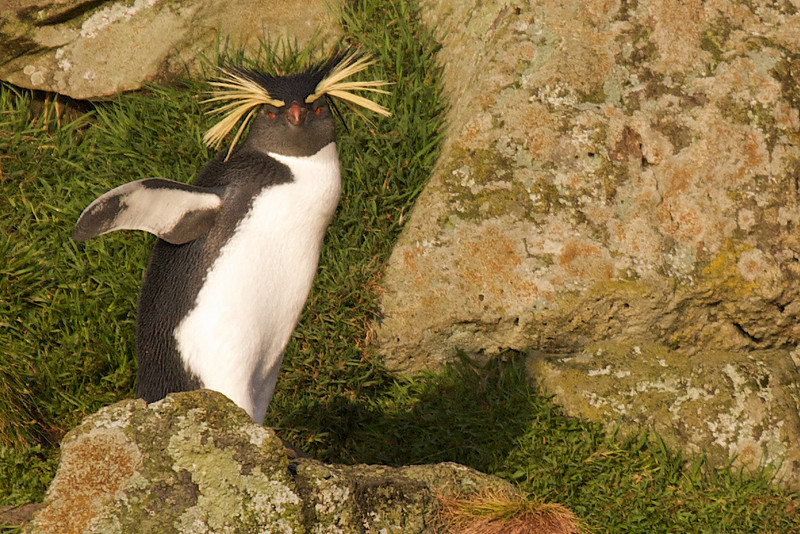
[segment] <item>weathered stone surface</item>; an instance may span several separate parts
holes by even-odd
[[[67,435],[62,444],[62,460],[57,474],[48,491],[44,506],[36,515],[29,532],[103,532],[255,532],[264,524],[275,525],[275,532],[303,532],[302,504],[288,471],[288,462],[282,444],[272,431],[254,424],[247,414],[236,408],[223,395],[212,392],[173,395],[148,407],[142,400],[124,401],[99,411]]]
[[[458,348],[477,355],[490,355],[507,348],[555,355],[532,366],[540,381],[575,415],[650,424],[693,451],[713,451],[709,459],[719,465],[734,453],[744,466],[783,461],[782,476],[797,487],[800,449],[797,426],[800,372],[789,355],[800,343],[800,186],[800,5],[796,3],[678,0],[542,1],[510,4],[502,1],[425,0],[425,20],[443,36],[442,60],[450,101],[449,130],[437,168],[418,201],[386,268],[377,341],[389,367],[404,373],[434,367],[454,356]],[[606,375],[597,375],[596,346],[623,348]],[[625,359],[634,346],[643,348],[634,362]],[[708,406],[685,401],[700,394]],[[770,388],[753,386],[770,375]],[[660,368],[661,351],[671,367]]]
[[[538,2],[512,5],[498,0],[480,3],[428,0],[426,22],[441,31],[445,43],[441,53],[451,104],[449,132],[435,174],[421,195],[386,269],[378,341],[390,367],[404,372],[433,366],[453,356],[457,348],[490,355],[503,348],[535,349],[555,353],[581,350],[585,343],[609,338],[633,343],[656,342],[688,354],[710,350],[743,351],[796,346],[800,329],[800,243],[797,175],[800,170],[800,91],[800,15],[792,4],[680,1]]]
[[[497,491],[510,489],[511,485],[498,479],[481,474],[467,467],[452,463],[395,468],[363,465],[349,466],[333,466],[310,460],[302,460],[297,466],[296,481],[306,499],[306,509],[313,512],[310,532],[321,534],[340,532],[363,532],[355,526],[362,525],[366,532],[382,532],[403,534],[411,532],[439,532],[438,513],[438,497],[454,494],[463,495],[490,488]]]
[[[214,58],[218,41],[234,46],[257,47],[259,38],[286,36],[304,43],[317,32],[330,36],[337,32],[333,17],[334,4],[323,1],[297,3],[285,0],[266,3],[261,0],[203,1],[131,0],[66,0],[58,2],[43,0],[10,0],[0,12],[0,79],[28,88],[55,92],[79,99],[108,97],[123,91],[140,88],[147,81],[163,82],[196,67],[200,54]]]
[[[36,511],[42,506],[38,503],[30,503],[16,507],[10,506],[4,506],[0,507],[0,529],[9,528],[26,525],[31,519]]]
[[[781,350],[738,352],[707,352],[691,358],[659,345],[628,345],[608,342],[590,344],[582,351],[569,356],[534,353],[528,362],[531,375],[572,415],[605,422],[609,430],[617,429],[626,434],[644,427],[654,428],[670,447],[685,449],[693,457],[705,455],[710,465],[725,465],[733,456],[736,465],[754,471],[770,463],[776,470],[777,480],[792,488],[800,487],[800,385],[798,379],[796,356]]]
[[[68,434],[62,444],[62,462],[43,505],[25,531],[33,533],[60,533],[194,532],[347,533],[378,532],[427,533],[437,531],[438,496],[469,494],[478,491],[515,492],[509,483],[456,464],[444,464],[398,468],[379,466],[330,466],[311,459],[299,459],[289,463],[283,446],[272,430],[254,424],[247,414],[219,393],[208,391],[174,394],[148,407],[142,400],[125,401],[101,410]]]

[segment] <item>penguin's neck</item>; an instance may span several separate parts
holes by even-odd
[[[269,156],[288,167],[292,175],[292,182],[286,186],[291,192],[293,209],[299,217],[309,217],[308,221],[300,224],[307,229],[300,232],[308,232],[309,238],[320,240],[338,204],[341,186],[339,161],[335,142],[331,142],[316,153],[310,156],[291,156],[269,152]],[[270,191],[266,191],[266,197],[272,196]]]
[[[338,175],[339,164],[338,155],[335,142],[330,142],[313,155],[307,156],[291,156],[273,152],[268,152],[269,156],[290,168],[294,181],[299,182],[312,179],[321,172],[324,174],[334,172]]]

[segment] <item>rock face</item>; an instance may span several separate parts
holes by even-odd
[[[260,0],[205,1],[129,0],[112,1],[70,0],[55,2],[43,0],[10,0],[0,12],[0,79],[27,88],[56,92],[77,99],[110,97],[122,91],[140,88],[147,81],[163,82],[197,67],[197,59],[202,53],[213,59],[218,41],[235,47],[246,46],[257,50],[259,38],[287,36],[304,43],[318,31],[331,36],[336,30],[329,2],[318,1],[297,3],[284,0],[266,3]]]
[[[373,532],[432,533],[437,526],[438,496],[469,494],[476,491],[513,491],[508,483],[454,463],[400,468],[377,466],[335,466],[304,458],[289,463],[283,446],[272,430],[254,424],[246,414],[221,394],[207,390],[172,395],[163,401],[148,406],[141,400],[130,400],[102,409],[68,434],[63,441],[61,466],[49,489],[44,503],[25,532],[37,533],[214,532],[328,533]]]
[[[793,348],[799,339],[800,248],[798,190],[800,122],[800,17],[793,8],[751,7],[728,1],[579,2],[569,1],[514,8],[503,2],[486,2],[473,11],[471,2],[428,2],[428,23],[444,31],[442,58],[451,100],[450,129],[437,170],[421,196],[393,254],[385,277],[379,342],[395,370],[416,370],[450,358],[458,347],[477,353],[509,348],[564,352],[580,350],[588,340],[658,340],[681,351]]]
[[[676,392],[658,427],[682,436],[681,419],[727,453],[742,453],[752,441],[756,465],[779,457],[798,458],[796,415],[800,394],[787,385],[800,383],[797,361],[791,357],[800,333],[800,185],[800,84],[800,6],[796,3],[672,0],[548,1],[525,3],[426,0],[425,19],[444,36],[441,57],[450,99],[449,130],[434,176],[421,195],[386,269],[377,341],[390,367],[403,373],[434,367],[453,357],[457,349],[486,356],[507,348],[553,355],[531,367],[573,414],[608,419],[620,415],[619,403],[639,414],[629,418],[650,422],[660,410],[643,400],[666,388]],[[774,364],[780,377],[765,389],[757,385],[764,368]],[[663,384],[651,376],[663,352],[670,354]],[[717,412],[686,401],[694,394],[712,396]],[[592,355],[600,342],[617,359],[605,363]],[[720,419],[740,415],[749,420],[726,426]],[[720,373],[714,380],[699,377],[700,369]],[[639,355],[630,351],[636,347],[659,347]],[[609,375],[588,375],[607,366]],[[745,417],[740,401],[753,409]],[[776,403],[795,413],[776,411]]]
[[[588,345],[580,352],[568,356],[534,353],[528,362],[530,372],[567,412],[588,419],[604,421],[609,430],[629,431],[645,427],[654,429],[671,448],[685,450],[690,457],[704,456],[710,465],[722,466],[734,457],[737,465],[754,471],[770,463],[775,470],[776,479],[788,487],[800,488],[800,412],[798,408],[800,389],[796,362],[784,351],[768,350],[747,352],[707,351],[700,357],[690,358],[659,345],[626,345],[616,342],[601,342]]]

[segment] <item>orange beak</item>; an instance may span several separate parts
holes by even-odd
[[[287,119],[292,125],[297,126],[303,121],[308,111],[308,109],[299,105],[296,101],[293,101],[290,107],[286,112]]]

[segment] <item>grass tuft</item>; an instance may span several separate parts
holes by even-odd
[[[579,534],[587,531],[575,514],[563,505],[555,503],[547,503],[537,499],[528,500],[518,494],[514,495],[504,492],[491,491],[472,494],[466,497],[452,496],[439,496],[440,518],[449,534]]]

